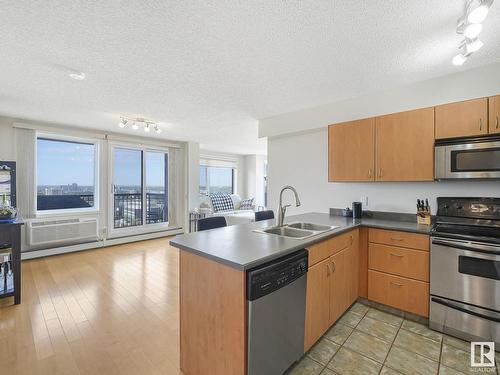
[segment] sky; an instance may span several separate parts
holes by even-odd
[[[231,186],[232,180],[232,168],[213,167],[209,167],[209,172],[210,176],[209,177],[211,186]],[[206,180],[206,176],[203,166],[200,170],[200,186],[205,186],[207,182]]]
[[[78,143],[38,139],[37,144],[37,185],[66,185],[74,183],[85,186],[94,185],[94,172],[95,158],[94,145]],[[141,151],[121,148],[115,148],[114,153],[115,166],[114,171],[114,184],[119,185],[141,185]],[[146,156],[146,168],[147,172],[146,181],[147,186],[163,186],[165,177],[165,162],[164,153],[147,151]]]
[[[38,139],[37,144],[37,185],[65,185],[75,183],[79,185],[94,185],[94,145],[66,142],[54,141],[42,139]]]

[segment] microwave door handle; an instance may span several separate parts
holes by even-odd
[[[468,246],[460,244],[457,244],[446,241],[437,240],[433,240],[432,243],[433,244],[451,247],[454,248],[464,250],[481,253],[493,255],[500,255],[500,247],[499,250],[487,250],[479,249],[475,247]]]
[[[442,305],[450,308],[455,309],[464,313],[482,318],[491,321],[495,322],[500,323],[500,318],[498,318],[490,316],[473,311],[467,309],[451,302],[443,300],[439,298],[433,297],[431,297],[431,301]]]

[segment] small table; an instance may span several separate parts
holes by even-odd
[[[13,296],[16,305],[21,303],[21,227],[24,223],[23,219],[19,216],[11,222],[0,222],[0,255],[1,253],[0,264],[4,265],[4,271],[0,280],[0,298],[4,298]],[[8,277],[6,277],[10,268],[13,280],[12,284],[7,282]],[[9,258],[11,258],[4,263],[4,256]]]

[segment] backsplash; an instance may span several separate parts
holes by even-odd
[[[329,183],[327,173],[327,128],[317,131],[269,140],[268,145],[269,175],[269,207],[276,209],[279,191],[283,185],[292,185],[297,189],[302,203],[301,208],[290,207],[289,214],[312,212],[328,212],[330,207],[342,208],[351,207],[352,201],[362,201],[362,197],[368,197],[368,205],[362,208],[374,211],[384,211],[408,213],[416,214],[416,199],[429,199],[432,214],[436,213],[436,198],[440,196],[457,196],[500,197],[500,181],[476,181],[472,180],[462,181],[407,182]]]

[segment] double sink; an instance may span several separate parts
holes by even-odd
[[[253,230],[256,232],[275,235],[283,237],[291,238],[301,240],[338,228],[338,226],[333,226],[325,225],[303,222],[296,222],[281,226],[277,226]]]

